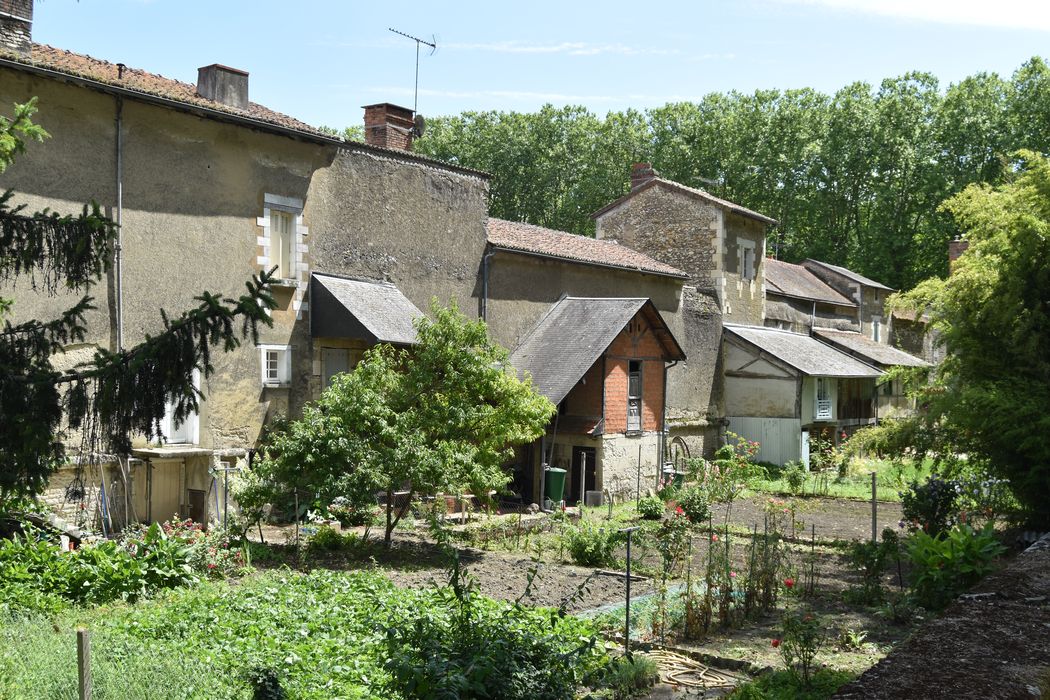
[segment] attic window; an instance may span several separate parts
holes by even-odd
[[[743,281],[750,281],[754,280],[756,263],[755,254],[755,244],[751,241],[743,241],[740,243],[741,249],[741,277]]]

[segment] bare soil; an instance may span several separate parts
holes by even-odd
[[[1003,569],[986,577],[969,593],[962,596],[939,617],[920,628],[885,658],[838,692],[837,698],[985,698],[989,699],[1050,698],[1050,539],[1044,538],[1044,547],[1036,546],[1018,556]]]

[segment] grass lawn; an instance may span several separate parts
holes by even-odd
[[[849,475],[841,479],[834,473],[823,474],[813,473],[808,475],[801,493],[805,495],[812,495],[865,500],[871,499],[871,472],[876,471],[877,500],[900,502],[899,492],[913,481],[929,475],[931,465],[928,460],[921,463],[908,462],[897,464],[884,460],[865,460],[852,461]],[[791,495],[791,491],[784,478],[756,481],[749,485],[753,491],[786,495]]]

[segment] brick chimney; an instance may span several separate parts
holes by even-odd
[[[365,142],[374,146],[408,151],[412,151],[412,144],[414,133],[414,123],[412,110],[388,103],[381,103],[365,106],[364,125],[364,132]]]
[[[14,52],[26,56],[30,53],[32,41],[31,33],[33,10],[33,0],[0,0],[0,51]]]
[[[949,268],[951,269],[960,256],[968,249],[969,242],[957,236],[949,242],[948,246]]]
[[[198,77],[197,90],[198,94],[206,99],[239,109],[247,109],[249,105],[248,90],[248,80],[249,74],[245,71],[218,64],[213,64],[198,69]]]
[[[649,181],[659,176],[659,174],[652,167],[650,163],[636,163],[632,165],[631,174],[631,191],[637,189]]]

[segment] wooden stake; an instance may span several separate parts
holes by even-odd
[[[92,696],[92,684],[90,662],[90,640],[89,631],[84,628],[77,628],[77,635],[78,670],[79,686],[79,700],[90,700]]]

